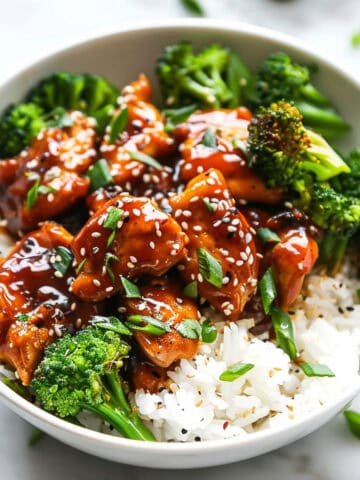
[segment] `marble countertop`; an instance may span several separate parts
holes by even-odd
[[[339,416],[317,432],[287,447],[255,459],[227,466],[186,472],[153,471],[120,465],[94,458],[67,447],[48,437],[32,448],[27,445],[31,427],[0,404],[0,478],[5,480],[62,480],[66,477],[70,480],[143,480],[153,478],[164,480],[170,476],[174,480],[192,479],[201,480],[233,480],[242,478],[249,480],[360,480],[360,444],[347,430],[343,418]],[[3,74],[34,54],[61,44],[64,38],[69,39],[92,30],[138,20],[178,17],[187,15],[176,0],[62,0],[57,2],[46,0],[1,0],[0,31],[0,56]],[[360,0],[354,0],[240,0],[202,0],[209,17],[244,21],[280,30],[297,36],[319,49],[353,73],[360,75],[360,48],[354,49],[350,43],[351,34],[360,29]],[[354,401],[354,408],[360,409],[360,397]]]

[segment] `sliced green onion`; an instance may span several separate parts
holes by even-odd
[[[115,144],[119,136],[125,129],[127,125],[129,116],[128,108],[126,107],[119,112],[117,116],[113,118],[110,124],[109,144]]]
[[[265,243],[277,243],[281,242],[281,240],[279,236],[275,232],[268,228],[258,228],[257,233],[258,237]]]
[[[115,238],[116,232],[116,230],[113,230],[109,236],[107,242],[107,247],[108,249],[110,245],[111,245]]]
[[[137,330],[154,335],[161,335],[165,333],[169,333],[171,330],[170,325],[166,322],[162,322],[154,317],[142,315],[132,315],[127,318],[126,326],[132,330]]]
[[[151,167],[157,170],[162,170],[162,166],[157,160],[152,157],[141,152],[135,151],[130,151],[129,154],[131,159],[138,161]]]
[[[28,321],[29,317],[29,315],[27,314],[17,314],[19,315],[15,315],[17,316],[15,317],[17,321],[24,322],[24,323]]]
[[[26,202],[26,206],[29,211],[33,206],[34,206],[37,201],[39,193],[40,182],[40,178],[37,178],[36,182],[34,184],[29,190],[27,193]]]
[[[190,13],[200,16],[204,16],[204,11],[202,7],[197,0],[180,0],[182,4]]]
[[[175,126],[183,122],[188,119],[188,117],[198,108],[194,105],[190,105],[188,106],[182,107],[175,109],[165,109],[162,113],[166,118],[167,121],[165,129],[166,133],[170,133],[174,130]]]
[[[217,143],[217,139],[215,134],[212,129],[208,129],[204,132],[201,143],[208,148],[217,149],[218,145]]]
[[[117,256],[110,252],[108,252],[105,254],[104,265],[109,276],[112,282],[115,283],[115,276],[110,266],[110,261],[119,262],[120,260]]]
[[[124,211],[120,209],[115,207],[111,207],[108,213],[104,223],[104,227],[108,229],[115,230],[119,221],[122,217],[124,213]]]
[[[212,343],[216,340],[217,336],[217,330],[214,324],[210,322],[211,321],[207,319],[202,323],[201,328],[201,337],[203,342],[208,343]]]
[[[35,446],[38,443],[44,438],[45,434],[44,432],[36,428],[34,428],[31,433],[30,437],[28,441],[28,446],[31,447]]]
[[[343,412],[350,430],[353,434],[355,436],[360,439],[360,413],[357,412],[352,410],[346,410]]]
[[[254,368],[254,364],[244,363],[239,363],[233,365],[223,372],[218,378],[222,381],[231,382],[237,379],[242,376],[253,368]]]
[[[79,264],[76,269],[76,271],[75,269],[77,275],[82,271],[84,267],[87,260],[85,257]]]
[[[220,262],[204,248],[199,248],[197,251],[199,266],[199,271],[203,278],[209,282],[209,283],[218,288],[222,288],[222,281],[223,277],[222,266]]]
[[[113,316],[105,317],[107,316],[93,316],[91,320],[90,319],[90,324],[95,327],[100,329],[113,331],[121,335],[125,335],[129,336],[133,335],[129,328],[122,323],[119,319]]]
[[[271,310],[271,315],[272,323],[274,330],[277,342],[279,347],[293,360],[297,357],[297,350],[294,339],[294,335],[292,321],[290,317],[278,307],[273,307]]]
[[[63,275],[65,275],[71,265],[71,264],[73,260],[73,256],[71,252],[68,248],[61,246],[60,246],[55,249],[55,257],[59,256],[61,259],[60,261],[56,261],[53,263],[51,263],[52,268],[59,272]]]
[[[85,175],[90,178],[90,188],[91,192],[95,191],[100,188],[105,187],[110,184],[113,180],[107,161],[104,159],[100,159],[91,166],[90,166]]]
[[[195,280],[186,285],[185,288],[183,290],[184,295],[192,299],[196,299],[198,295],[198,290],[197,281]]]
[[[141,298],[141,294],[137,286],[123,276],[121,276],[121,279],[122,285],[125,291],[125,297],[128,298]]]
[[[334,377],[335,375],[333,371],[328,367],[326,365],[320,364],[313,364],[305,362],[301,362],[303,363],[299,363],[300,368],[301,368],[306,376],[311,377]]]
[[[270,266],[261,279],[259,283],[259,287],[263,305],[264,311],[267,315],[270,311],[271,305],[272,305],[277,295],[277,292],[273,272],[272,268]]]
[[[200,324],[197,320],[193,319],[186,319],[179,323],[175,326],[175,330],[183,337],[187,339],[196,340],[194,339],[199,339],[201,334],[201,328]]]
[[[214,208],[210,201],[206,198],[204,198],[203,201],[207,209],[210,213],[213,213],[214,212]]]

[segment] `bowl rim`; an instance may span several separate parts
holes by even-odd
[[[104,446],[123,447],[155,453],[163,454],[167,451],[173,455],[195,455],[205,450],[209,453],[224,448],[240,446],[245,443],[249,446],[261,440],[268,439],[277,434],[287,433],[291,439],[291,433],[296,432],[299,426],[309,425],[319,416],[325,416],[336,410],[340,409],[360,392],[360,375],[357,382],[346,390],[336,400],[318,408],[307,416],[293,420],[293,423],[255,432],[249,435],[199,442],[174,443],[162,442],[140,442],[95,431],[69,423],[43,410],[17,394],[0,381],[0,395],[8,406],[13,406],[44,424],[82,439],[100,443]],[[0,90],[13,80],[19,77],[31,68],[38,66],[55,56],[87,45],[119,35],[144,31],[174,30],[183,28],[226,31],[235,34],[246,34],[263,39],[274,40],[308,55],[316,61],[335,71],[360,91],[360,81],[343,66],[328,59],[325,53],[313,48],[305,42],[285,33],[243,22],[193,18],[170,19],[130,22],[125,27],[123,24],[104,29],[96,30],[88,34],[72,37],[70,41],[64,41],[29,58],[25,61],[14,65],[6,73],[0,82]]]

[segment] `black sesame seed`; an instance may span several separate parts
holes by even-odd
[[[338,309],[338,310],[340,314],[344,314],[344,312],[343,308],[339,306]]]
[[[350,312],[355,310],[353,306],[350,306],[346,307],[346,310]]]
[[[201,439],[199,436],[196,436],[194,439],[194,441],[198,442],[202,440]]]
[[[186,434],[189,432],[184,428],[181,430],[181,433],[185,435]]]

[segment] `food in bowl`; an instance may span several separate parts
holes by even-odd
[[[151,103],[151,87],[144,73],[120,91],[104,78],[89,74],[59,73],[45,79],[30,92],[24,102],[8,108],[0,121],[0,207],[6,231],[19,240],[0,264],[1,339],[0,360],[15,372],[15,379],[7,377],[4,381],[34,403],[66,420],[138,440],[157,441],[199,441],[243,435],[290,422],[322,406],[358,379],[360,332],[356,241],[359,228],[360,208],[358,187],[360,154],[359,148],[344,158],[330,145],[350,128],[324,96],[313,86],[309,67],[297,64],[285,54],[273,53],[253,76],[239,57],[225,47],[213,45],[196,54],[189,43],[184,42],[168,47],[158,61],[157,72],[166,108],[162,111]]]

